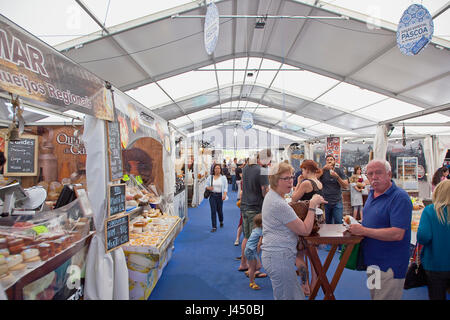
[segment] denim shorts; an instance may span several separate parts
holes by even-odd
[[[256,251],[248,248],[245,248],[244,254],[247,260],[256,260],[258,259],[258,255]]]

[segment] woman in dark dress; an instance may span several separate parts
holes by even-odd
[[[294,191],[292,197],[293,202],[309,200],[316,194],[323,196],[322,188],[323,189],[322,183],[321,183],[318,178],[322,172],[315,161],[311,160],[304,160],[300,166],[303,175],[299,176],[297,186]],[[308,273],[308,266],[306,262],[304,248],[299,248],[296,261],[296,265],[299,273],[302,279],[302,287],[306,296],[310,295],[310,287]],[[317,280],[317,275],[311,264],[311,286],[312,288]]]

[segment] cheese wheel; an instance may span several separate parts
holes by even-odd
[[[39,255],[39,250],[37,249],[27,249],[23,251],[21,253],[24,260],[28,260],[35,257]]]
[[[15,266],[21,263],[22,263],[23,260],[22,255],[18,254],[14,255],[9,256],[6,260],[8,265],[9,270],[10,269]]]
[[[21,271],[26,268],[26,265],[22,263],[20,263],[8,269],[11,271]]]

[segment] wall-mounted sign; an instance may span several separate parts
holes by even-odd
[[[423,6],[419,4],[411,4],[404,12],[399,22],[397,32],[397,45],[402,53],[406,55],[416,55],[424,48],[432,38],[434,30],[434,26],[432,17],[428,10]]]
[[[86,154],[86,150],[83,143],[79,137],[75,137],[68,134],[64,132],[61,132],[57,134],[56,138],[56,142],[61,145],[65,145],[69,146],[65,149],[64,148],[64,153],[76,155],[84,155]]]
[[[113,181],[121,179],[123,175],[122,151],[121,146],[120,133],[119,124],[118,122],[107,122],[108,153],[109,159],[110,176],[110,180]]]
[[[38,147],[38,137],[29,135],[21,135],[20,140],[14,141],[6,141],[5,145],[6,157],[6,163],[4,169],[4,176],[37,176],[37,169],[38,157],[37,153]]]
[[[111,217],[118,214],[127,212],[126,211],[126,184],[113,184],[108,186],[108,217]]]
[[[59,52],[38,39],[34,37],[6,18],[0,15],[0,88],[7,92],[13,93],[32,100],[69,109],[73,109],[106,120],[113,121],[112,105],[109,90],[105,90],[105,82],[90,72],[76,64]]]
[[[204,39],[205,49],[208,55],[210,55],[214,52],[217,42],[219,34],[219,14],[217,6],[212,2],[207,6],[207,10],[205,19],[204,28]]]

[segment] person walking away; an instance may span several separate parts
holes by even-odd
[[[223,227],[223,202],[226,198],[227,194],[228,184],[226,177],[222,175],[221,166],[220,164],[215,164],[213,170],[214,168],[214,172],[213,181],[211,185],[211,178],[207,179],[206,189],[212,192],[209,198],[211,213],[211,217],[212,227],[211,232],[215,232],[217,229],[217,214],[220,222],[220,227]]]
[[[421,261],[426,273],[427,277],[428,294],[430,300],[446,300],[446,288],[450,288],[450,180],[446,179],[439,183],[436,187],[431,198],[433,203],[424,208],[421,217],[418,229],[417,240],[423,247],[421,253]]]
[[[238,166],[237,163],[237,158],[234,158],[232,163],[230,165],[230,171],[232,182],[232,191],[238,191],[238,188],[236,182],[236,170]]]
[[[441,181],[446,180],[449,173],[449,171],[448,167],[444,166],[435,171],[432,180],[432,193],[436,187]]]
[[[243,221],[242,225],[244,236],[241,247],[241,254],[240,265],[237,271],[246,271],[248,267],[244,252],[247,241],[251,234],[251,230],[253,229],[253,219],[255,215],[261,212],[264,197],[268,191],[268,176],[263,173],[267,172],[261,167],[270,163],[271,157],[271,149],[266,149],[259,152],[256,158],[252,158],[249,162],[249,164],[243,168],[242,180],[243,182],[241,200],[241,210]]]
[[[248,266],[248,271],[246,271],[246,275],[248,275],[250,282],[249,287],[255,290],[259,290],[260,286],[255,283],[255,276],[258,275],[258,277],[267,276],[266,274],[261,273],[257,274],[257,264],[260,264],[259,257],[258,257],[261,249],[262,237],[262,214],[260,213],[254,216],[253,223],[254,227],[246,245],[245,251],[244,251]]]
[[[297,277],[295,264],[297,252],[297,244],[300,236],[307,236],[311,233],[315,217],[315,210],[321,203],[325,203],[324,199],[319,195],[314,195],[310,201],[307,215],[304,221],[298,218],[294,210],[285,200],[285,195],[291,192],[293,184],[293,176],[294,172],[292,166],[284,163],[272,165],[269,179],[270,185],[270,189],[263,202],[262,215],[263,230],[262,251],[261,257],[263,266],[271,281],[273,292],[274,300],[305,300],[304,294]]]
[[[242,192],[241,190],[242,184],[242,168],[246,163],[242,164],[238,164],[235,173],[236,171],[236,183],[238,188],[237,195],[237,200],[239,204],[239,209],[240,207],[240,200]],[[240,218],[236,234],[236,238],[234,244],[237,247],[240,243],[240,239],[242,232],[242,214],[240,210]]]
[[[349,228],[350,233],[365,237],[361,243],[361,247],[363,251],[364,261],[367,266],[367,277],[373,281],[374,277],[380,280],[379,285],[374,285],[369,288],[372,300],[400,300],[402,297],[404,282],[409,263],[410,253],[411,224],[412,212],[412,203],[407,192],[397,186],[393,180],[390,163],[384,160],[373,160],[368,163],[366,173],[372,188],[363,209],[364,217],[361,224],[352,224]]]
[[[326,155],[326,164],[323,168],[323,173],[319,180],[323,186],[323,191],[324,199],[328,202],[325,206],[325,216],[327,224],[341,224],[343,216],[342,188],[348,188],[348,181],[342,169],[335,166],[336,163],[333,155]]]
[[[363,202],[363,198],[362,193],[366,185],[365,181],[367,180],[364,175],[362,175],[361,167],[359,165],[355,165],[353,173],[349,180],[350,184],[350,189],[351,203],[353,215],[353,218],[358,219],[358,210],[360,213],[360,220],[362,220],[363,212],[362,213]]]

